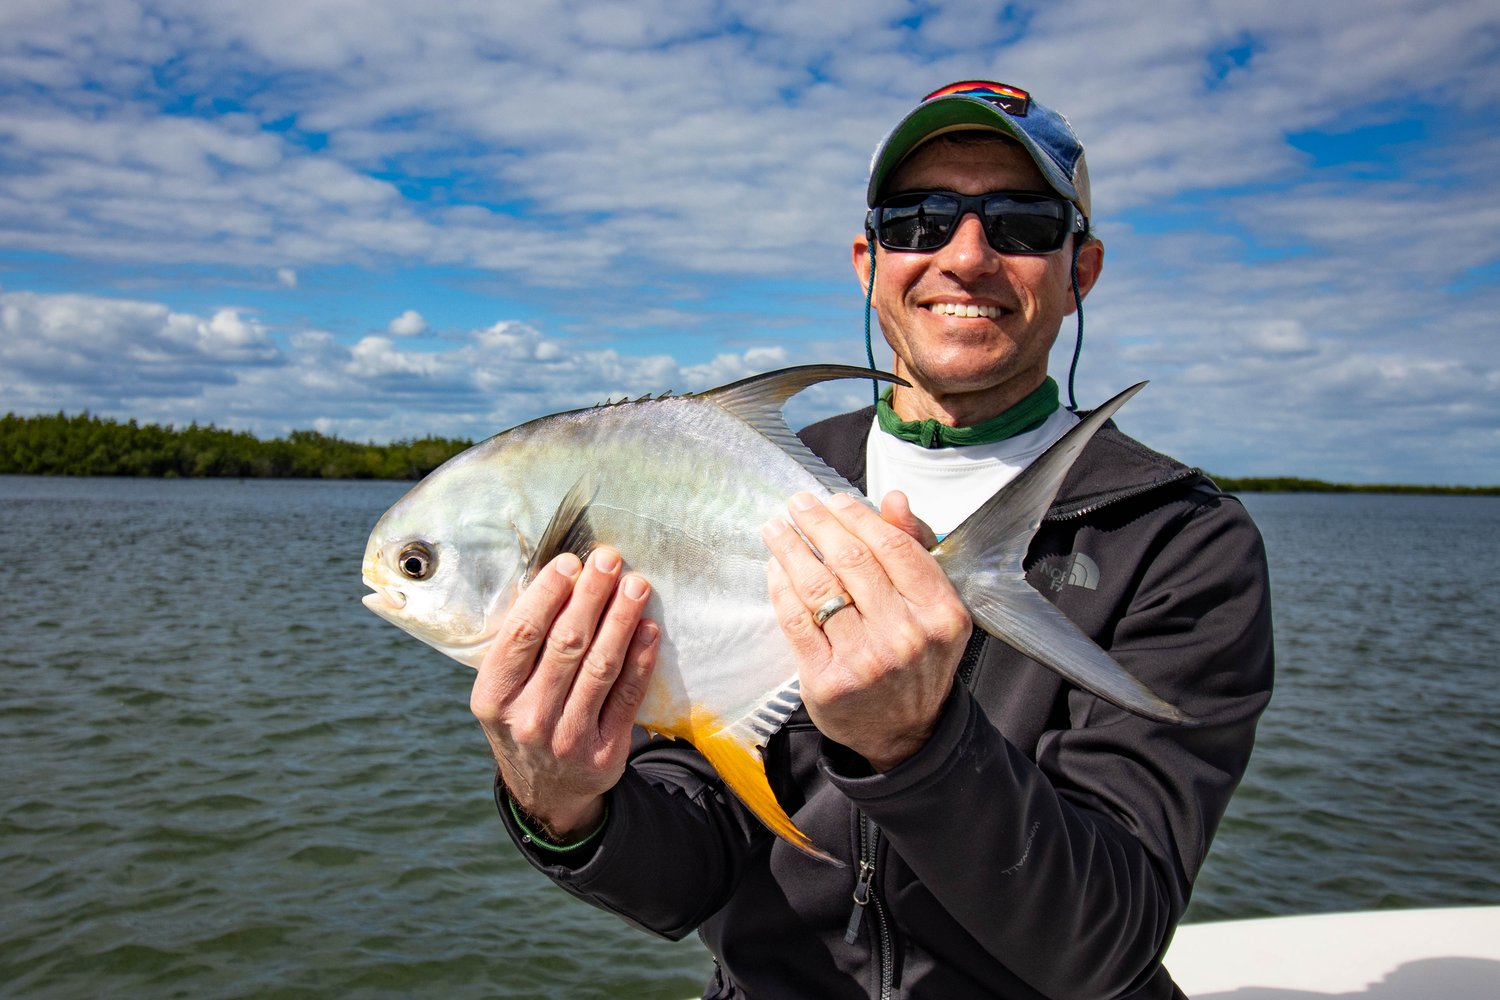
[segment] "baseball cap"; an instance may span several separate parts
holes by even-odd
[[[878,146],[872,159],[866,205],[873,207],[884,185],[896,168],[918,146],[941,133],[974,128],[999,131],[1023,145],[1051,187],[1078,207],[1086,219],[1091,213],[1089,182],[1083,147],[1066,117],[1034,100],[1027,91],[994,81],[972,80],[950,84],[928,95],[890,131]]]

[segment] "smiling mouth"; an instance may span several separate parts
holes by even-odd
[[[998,319],[1002,314],[1003,310],[996,306],[945,302],[927,304],[925,308],[937,315],[965,318],[975,318]]]

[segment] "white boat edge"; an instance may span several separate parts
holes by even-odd
[[[1164,961],[1179,987],[1192,1000],[1500,1000],[1500,906],[1367,911],[1271,917],[1180,925]]]
[[[1183,993],[1194,1000],[1314,1000],[1326,997],[1404,1000],[1495,1000],[1500,997],[1500,906],[1383,910],[1261,918],[1180,925],[1164,960]]]

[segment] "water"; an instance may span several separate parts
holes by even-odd
[[[1500,498],[1367,495],[1254,495],[1244,498],[1266,539],[1271,568],[1278,668],[1277,691],[1260,727],[1255,755],[1198,883],[1189,921],[1287,913],[1500,902],[1500,635]]]
[[[4,613],[0,620],[0,886],[0,993],[49,997],[683,997],[697,994],[710,964],[697,942],[662,943],[558,892],[515,856],[493,812],[486,745],[466,709],[470,673],[371,615],[359,605],[358,559],[369,526],[405,487],[394,483],[131,481],[0,477]],[[1273,566],[1281,676],[1253,763],[1201,880],[1189,920],[1361,908],[1496,902],[1500,897],[1500,744],[1493,662],[1500,645],[1500,499],[1372,496],[1250,496],[1247,501],[1266,534]]]

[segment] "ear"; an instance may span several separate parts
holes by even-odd
[[[1079,250],[1077,265],[1077,279],[1080,296],[1086,297],[1101,274],[1104,258],[1104,247],[1101,241],[1089,238]]]
[[[855,237],[852,247],[851,256],[852,263],[860,284],[861,295],[869,295],[871,234],[867,228],[865,233]]]

